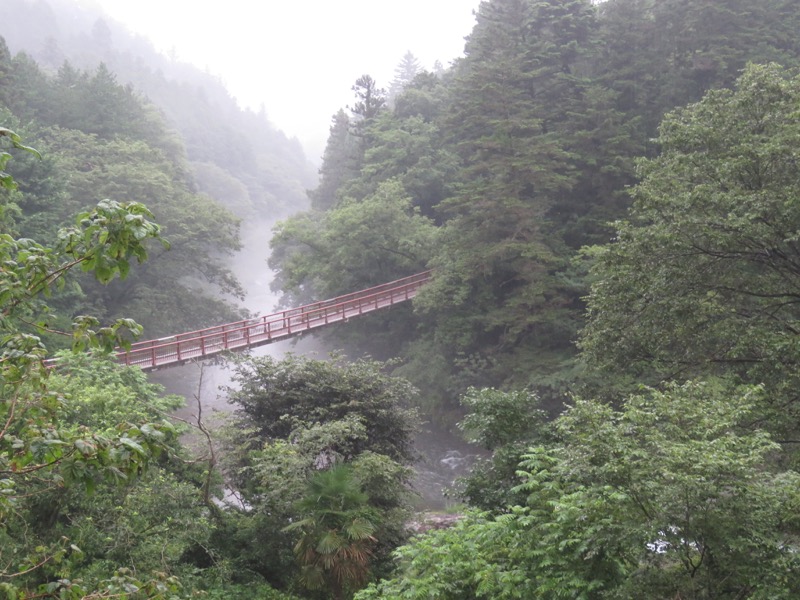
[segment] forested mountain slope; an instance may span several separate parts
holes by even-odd
[[[21,210],[17,223],[20,233],[38,239],[52,234],[76,213],[105,198],[144,202],[154,211],[171,245],[112,291],[84,280],[81,287],[68,290],[56,301],[64,311],[60,318],[69,319],[69,313],[93,312],[101,317],[130,316],[142,323],[150,337],[203,327],[240,317],[238,306],[243,290],[229,270],[232,255],[239,247],[238,218],[268,229],[270,223],[306,205],[305,189],[314,183],[313,171],[297,142],[275,129],[263,115],[241,110],[219,80],[188,65],[173,62],[155,52],[150,44],[93,11],[68,2],[34,2],[11,0],[0,5],[0,36],[7,38],[0,49],[0,107],[4,112],[4,125],[15,130],[44,154],[42,162],[23,155],[17,165],[20,185],[13,200]]]
[[[134,316],[153,334],[168,333],[177,326],[194,327],[239,314],[233,303],[222,300],[224,293],[231,299],[242,293],[224,261],[238,246],[238,221],[233,214],[206,195],[194,191],[180,140],[167,129],[160,114],[128,88],[122,87],[104,64],[92,73],[78,71],[65,64],[55,77],[48,76],[25,54],[10,55],[4,43],[0,42],[0,110],[5,126],[18,132],[43,155],[42,159],[23,154],[16,162],[18,189],[4,192],[4,201],[18,210],[9,212],[20,235],[35,239],[54,239],[59,228],[70,224],[75,215],[106,199],[146,203],[157,215],[172,246],[155,251],[151,261],[114,290],[99,286],[87,279],[67,287],[55,300],[60,309],[58,318],[69,319],[76,314],[94,313],[103,318]]]
[[[635,158],[657,154],[656,128],[666,111],[699,100],[707,90],[731,85],[749,61],[800,65],[797,31],[800,9],[794,2],[608,0],[604,2],[497,0],[482,3],[462,58],[442,74],[421,73],[388,103],[380,85],[367,76],[357,81],[355,109],[334,116],[319,188],[311,194],[315,209],[287,220],[274,240],[273,266],[279,271],[278,283],[294,299],[342,292],[432,267],[435,279],[415,301],[415,312],[395,313],[333,332],[336,342],[381,356],[401,354],[408,364],[400,370],[428,391],[434,405],[451,402],[470,385],[533,386],[555,411],[580,373],[574,344],[584,323],[584,296],[588,293],[587,261],[580,258],[581,247],[610,242],[614,235],[613,220],[623,217],[630,203],[628,188],[636,182]]]
[[[398,551],[398,575],[355,596],[360,600],[493,598],[702,599],[793,599],[800,588],[798,439],[800,407],[797,394],[798,335],[797,284],[799,218],[798,151],[800,74],[776,65],[749,65],[731,90],[710,90],[701,101],[666,114],[659,129],[659,155],[638,162],[641,181],[633,187],[633,204],[626,220],[619,220],[616,242],[594,248],[589,314],[581,342],[586,367],[604,383],[572,394],[560,416],[548,420],[535,393],[472,388],[462,400],[470,412],[461,425],[471,438],[493,451],[492,458],[469,476],[463,491],[475,510],[451,530],[420,538]]]
[[[50,74],[57,72],[66,61],[78,69],[92,71],[103,62],[123,86],[128,84],[165,114],[167,126],[175,129],[182,139],[197,189],[209,194],[240,217],[269,212],[274,215],[290,213],[305,205],[305,189],[314,185],[315,171],[307,161],[297,140],[289,139],[267,120],[266,116],[241,109],[218,78],[191,65],[171,60],[155,51],[150,42],[130,32],[95,9],[67,0],[6,0],[0,6],[0,32],[12,52],[24,51]]]
[[[605,2],[498,0],[482,3],[462,61],[438,84],[437,151],[450,153],[456,180],[430,211],[408,188],[396,194],[438,219],[425,260],[435,268],[435,282],[417,300],[419,331],[406,337],[410,376],[450,369],[454,390],[473,382],[507,388],[470,387],[461,397],[464,433],[493,453],[466,480],[460,492],[473,508],[454,528],[419,537],[397,551],[397,574],[356,594],[358,600],[405,599],[793,599],[800,588],[799,462],[800,402],[797,395],[800,190],[798,173],[800,77],[795,29],[800,15],[798,3],[610,0]],[[317,220],[323,228],[356,203],[370,176],[391,170],[372,161],[374,145],[409,131],[384,124],[402,120],[403,97],[368,126],[360,166],[334,196],[333,208]],[[284,262],[287,273],[319,277],[296,247]],[[407,90],[415,100],[430,82],[419,78]]]

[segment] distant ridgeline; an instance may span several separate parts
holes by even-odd
[[[23,0],[4,0],[0,5],[0,31],[12,53],[23,52],[37,62],[43,72],[54,74],[67,62],[76,69],[92,72],[103,62],[120,84],[132,86],[135,95],[153,103],[165,117],[166,125],[178,133],[187,159],[186,165],[196,189],[210,195],[239,217],[249,217],[256,213],[283,216],[307,205],[305,190],[315,185],[316,175],[314,167],[308,162],[298,141],[287,137],[270,123],[265,114],[242,110],[218,78],[188,64],[172,60],[156,51],[148,40],[132,33],[98,11],[66,0],[44,0],[36,3]]]

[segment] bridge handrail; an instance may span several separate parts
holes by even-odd
[[[431,271],[427,271],[376,286],[329,299],[315,302],[261,316],[174,335],[161,338],[133,343],[130,348],[129,353],[142,349],[149,349],[164,345],[171,345],[177,342],[193,340],[217,333],[226,333],[240,330],[251,326],[257,321],[259,325],[267,322],[276,322],[288,317],[303,315],[318,310],[343,304],[351,300],[360,300],[367,299],[386,291],[401,289],[410,285],[426,283],[430,278]],[[275,317],[272,321],[266,320]],[[124,351],[117,354],[125,354]]]
[[[179,360],[183,348],[184,353],[193,352],[200,348],[201,355],[207,355],[205,346],[211,344],[209,338],[220,338],[220,342],[226,349],[230,340],[247,340],[258,335],[258,330],[272,340],[272,331],[285,330],[290,334],[298,332],[310,329],[310,322],[323,319],[327,325],[329,316],[341,314],[340,319],[344,318],[345,311],[358,309],[360,314],[362,307],[374,305],[377,309],[379,301],[388,299],[392,305],[397,301],[409,299],[409,294],[430,279],[430,271],[424,272],[356,292],[253,318],[158,339],[132,344],[130,350],[121,350],[116,353],[117,359],[126,364],[139,364],[146,361],[155,368],[159,351],[176,354]],[[395,301],[395,297],[404,293],[405,297]],[[299,317],[301,322],[291,322]],[[274,323],[282,326],[273,328]]]

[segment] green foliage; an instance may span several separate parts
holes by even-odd
[[[366,360],[351,362],[313,360],[289,356],[279,361],[269,357],[245,359],[238,365],[235,380],[241,387],[231,391],[231,400],[240,408],[229,434],[226,469],[249,509],[238,517],[231,551],[243,567],[259,573],[276,586],[287,587],[295,577],[314,588],[314,582],[334,582],[337,595],[364,579],[368,571],[384,574],[388,572],[388,554],[406,539],[405,524],[408,517],[410,468],[414,456],[411,437],[414,415],[409,406],[415,392],[408,382],[382,374],[383,364]],[[325,488],[353,490],[370,524],[367,538],[350,540],[360,557],[351,563],[349,558],[328,556],[350,552],[346,535],[329,539],[342,541],[344,550],[316,551],[323,528],[316,519],[337,517],[337,513],[309,515],[320,495],[308,488],[310,480]],[[303,529],[305,542],[295,549],[297,528]],[[333,563],[337,562],[354,571],[338,575]],[[268,550],[257,541],[266,537],[271,540]],[[293,555],[298,556],[300,571],[294,562]]]
[[[678,106],[697,101],[710,89],[732,86],[748,62],[766,63],[775,61],[787,66],[796,65],[800,55],[796,37],[793,33],[799,17],[796,7],[784,0],[767,0],[755,3],[744,0],[731,0],[721,3],[698,2],[693,0],[610,0],[599,5],[605,52],[597,65],[598,75],[618,92],[619,108],[642,118],[642,139],[653,134],[665,113]]]
[[[91,74],[63,64],[55,80],[45,77],[32,61],[18,83],[9,89],[10,122],[22,120],[25,124],[21,132],[45,154],[44,160],[21,157],[16,171],[19,184],[10,201],[20,209],[14,213],[14,227],[22,237],[36,239],[50,238],[95,204],[102,207],[110,198],[126,200],[131,207],[145,202],[156,214],[172,244],[169,253],[162,249],[145,268],[132,271],[123,284],[110,289],[84,277],[61,292],[53,303],[60,313],[60,328],[69,317],[86,311],[106,320],[126,313],[140,322],[154,335],[194,329],[239,317],[240,312],[213,291],[241,298],[242,289],[224,263],[227,256],[239,248],[237,219],[209,197],[193,193],[182,149],[167,132],[162,117],[129,88],[119,85],[110,69],[102,65]],[[143,255],[116,256],[110,247],[100,260],[113,259],[116,264],[94,263],[91,256],[83,263],[104,280],[117,266],[127,272],[131,260],[141,260]],[[37,100],[33,104],[19,100],[34,87]],[[59,343],[54,339],[47,339],[50,346]],[[142,230],[131,235],[145,235]]]
[[[107,483],[130,484],[145,472],[153,459],[174,444],[175,430],[167,422],[123,421],[95,430],[89,414],[84,423],[68,422],[67,400],[57,385],[50,387],[50,369],[42,362],[47,350],[36,332],[47,329],[45,318],[49,311],[42,299],[61,286],[68,272],[81,266],[103,284],[127,276],[130,259],[145,260],[147,242],[160,239],[158,226],[148,220],[151,215],[142,204],[105,201],[92,211],[79,215],[76,226],[59,231],[52,248],[3,232],[0,238],[3,267],[0,288],[2,351],[0,355],[0,422],[4,423],[0,432],[0,584],[5,597],[82,598],[87,596],[169,598],[180,588],[176,580],[166,574],[134,577],[131,570],[117,570],[122,561],[107,564],[85,580],[77,573],[86,551],[53,528],[61,516],[65,497],[75,493],[80,499]],[[73,336],[77,347],[114,347],[124,329],[136,331],[139,326],[125,318],[113,326],[92,330],[97,320],[86,317],[76,319]],[[14,145],[25,150],[16,134],[4,129]],[[10,189],[15,182],[5,179],[3,186]]]
[[[369,130],[372,141],[366,152],[373,162],[369,169],[364,168],[361,177],[339,184],[336,205],[325,212],[301,213],[279,224],[271,241],[272,251],[269,263],[278,273],[272,285],[284,291],[286,303],[295,303],[336,296],[422,271],[438,245],[436,224],[425,213],[424,204],[443,187],[447,162],[440,153],[431,154],[426,145],[428,137],[418,138],[419,130],[433,128],[415,117],[407,120],[408,131],[399,132],[391,126],[392,121],[387,112],[377,118]],[[357,348],[359,353],[367,352],[380,357],[394,355],[398,346],[414,336],[414,328],[409,322],[411,312],[409,307],[399,307],[390,314],[382,314],[332,329],[329,334],[339,348]],[[328,193],[327,175],[323,174],[320,193]]]
[[[770,418],[776,428],[794,428],[796,405],[798,346],[795,295],[798,213],[795,200],[800,192],[795,139],[800,134],[797,107],[800,91],[800,78],[774,65],[748,67],[733,91],[711,92],[699,103],[668,115],[660,130],[661,156],[638,164],[643,181],[633,189],[634,205],[628,220],[617,222],[617,242],[596,252],[595,282],[589,299],[590,321],[581,341],[587,358],[599,367],[660,377],[714,373],[768,386],[770,393],[761,418]]]
[[[354,115],[358,118],[361,123],[367,124],[378,115],[385,105],[385,90],[378,88],[375,80],[369,74],[364,74],[357,79],[351,89],[355,93],[356,101],[351,109]],[[361,125],[356,125],[358,131]]]
[[[434,279],[415,301],[425,327],[403,314],[400,327],[377,320],[364,324],[364,333],[338,343],[380,355],[399,350],[411,360],[426,348],[443,357],[448,374],[415,379],[431,386],[439,404],[448,397],[451,404],[471,384],[535,385],[548,394],[551,405],[559,405],[563,398],[560,382],[571,377],[573,342],[581,323],[583,276],[571,266],[569,255],[585,241],[601,239],[608,233],[604,221],[619,214],[620,200],[615,187],[628,183],[632,169],[630,155],[640,147],[629,140],[631,124],[613,109],[613,93],[590,81],[590,55],[597,45],[596,11],[589,2],[496,2],[482,4],[463,59],[442,79],[424,72],[409,80],[394,99],[394,107],[357,122],[364,153],[359,157],[352,153],[346,170],[326,160],[320,193],[331,200],[331,216],[351,197],[355,210],[389,184],[399,187],[395,198],[406,197],[440,228],[424,258],[436,271]],[[339,235],[332,246],[317,243],[329,231],[325,217],[311,214],[279,228],[271,265],[279,271],[278,284],[292,292],[304,285],[321,292],[342,284],[341,272],[352,273],[353,289],[372,283],[374,268],[363,272],[352,254],[372,258],[357,235]],[[336,270],[319,269],[317,255],[348,255]],[[466,366],[473,358],[489,366],[475,378]],[[403,231],[406,219],[397,214],[393,228]],[[337,127],[336,147],[343,149],[342,127]],[[394,240],[383,228],[375,233]]]
[[[544,431],[544,414],[539,408],[539,401],[534,393],[520,391],[507,393],[488,388],[480,389],[470,388],[461,400],[469,412],[459,426],[467,435],[468,440],[479,444],[489,450],[494,450],[513,441],[533,437],[535,433]]]
[[[367,351],[380,357],[400,353],[410,364],[402,373],[430,392],[431,404],[452,407],[470,385],[536,389],[549,411],[559,411],[568,388],[587,375],[576,361],[576,340],[585,322],[584,300],[588,287],[585,263],[575,260],[582,245],[607,243],[614,233],[610,223],[623,217],[631,199],[626,189],[636,182],[634,158],[656,155],[655,129],[666,111],[700,99],[707,90],[731,85],[749,60],[777,60],[786,65],[798,64],[797,4],[782,0],[712,3],[696,0],[646,0],[570,1],[494,0],[481,4],[463,57],[444,73],[419,73],[391,98],[393,106],[374,111],[370,116],[338,114],[334,123],[320,187],[310,194],[318,209],[335,212],[340,202],[368,199],[388,180],[401,183],[402,194],[439,228],[426,259],[436,276],[415,300],[415,315],[398,314],[399,323],[376,319],[347,327],[362,329],[356,337],[337,330],[335,338],[351,352]],[[279,272],[278,283],[292,298],[309,298],[342,282],[342,273],[353,273],[349,290],[372,283],[372,269],[365,273],[348,262],[329,272],[315,266],[324,252],[366,256],[358,237],[343,235],[331,246],[314,244],[328,232],[324,215],[306,215],[280,229],[272,264]],[[375,86],[371,80],[358,87],[363,99]],[[413,57],[405,57],[408,74],[414,70]],[[381,338],[386,330],[399,344]]]
[[[358,147],[356,141],[351,132],[351,123],[350,118],[341,108],[333,117],[323,157],[323,162],[319,172],[320,176],[319,184],[315,189],[308,192],[312,208],[318,210],[327,210],[335,206],[338,200],[338,191],[343,184],[357,175]]]
[[[453,598],[544,598],[788,598],[798,587],[796,546],[800,525],[794,517],[800,474],[790,470],[772,470],[771,457],[778,447],[766,432],[747,428],[764,391],[757,388],[731,389],[708,384],[689,383],[662,391],[647,390],[627,398],[619,412],[601,402],[577,399],[571,409],[556,421],[559,443],[529,450],[521,465],[519,490],[528,496],[526,503],[492,519],[484,515],[469,515],[451,530],[420,537],[397,553],[401,569],[399,578],[373,586],[356,598]]]
[[[79,229],[65,231],[59,235],[65,246],[65,251],[69,256],[80,255],[82,260],[80,266],[83,271],[91,271],[99,282],[105,284],[118,275],[122,278],[127,278],[130,268],[130,259],[135,258],[140,264],[147,259],[147,251],[140,241],[158,236],[160,227],[146,220],[154,216],[143,205],[136,203],[128,205],[122,205],[114,201],[106,200],[99,203],[95,211],[80,213],[76,219]],[[169,249],[169,244],[163,240],[162,246]]]
[[[142,322],[152,335],[172,333],[181,329],[193,329],[239,315],[230,306],[208,293],[209,286],[235,296],[242,296],[241,287],[222,262],[224,257],[239,248],[238,222],[231,214],[207,197],[190,193],[179,164],[175,164],[165,153],[137,140],[118,138],[105,140],[71,131],[56,129],[45,132],[48,148],[59,157],[59,170],[72,173],[64,186],[65,200],[59,208],[49,207],[50,213],[63,214],[72,210],[81,210],[86,199],[122,196],[147,203],[156,210],[171,243],[171,251],[159,253],[151,268],[134,272],[124,285],[114,289],[103,289],[83,281],[83,288],[93,307],[103,313],[130,314]],[[203,297],[203,302],[192,303],[190,299]],[[167,289],[164,285],[165,281],[171,282]]]
[[[414,79],[422,70],[418,60],[410,51],[407,51],[400,62],[395,68],[395,75],[389,87],[388,94],[388,102],[393,103],[396,98]]]
[[[298,596],[292,595],[278,591],[268,585],[262,583],[242,584],[236,584],[226,583],[224,584],[216,584],[210,587],[206,590],[199,589],[194,591],[194,597],[201,598],[205,600],[229,600],[233,598],[257,598],[260,600],[299,600]]]
[[[0,234],[0,253],[4,266],[0,282],[0,302],[4,307],[4,319],[0,320],[0,328],[5,334],[6,352],[15,347],[15,358],[21,352],[32,351],[38,347],[38,355],[42,354],[38,339],[17,330],[21,321],[41,331],[48,330],[45,316],[49,311],[39,298],[49,296],[56,290],[63,289],[65,275],[76,266],[90,272],[99,283],[107,283],[117,276],[124,278],[128,273],[131,257],[140,262],[147,258],[147,240],[159,237],[159,227],[148,219],[152,214],[141,204],[104,201],[95,210],[82,213],[77,217],[76,226],[60,230],[57,236],[56,247],[48,248],[27,238],[16,239],[8,233]],[[93,330],[98,323],[94,318],[80,316],[75,318],[73,326],[73,347],[82,348],[89,344],[110,349],[126,340],[123,336],[128,331],[140,333],[139,326],[127,319],[121,319],[111,326]]]
[[[60,539],[67,539],[81,550],[80,560],[69,566],[68,576],[88,582],[100,581],[120,565],[126,565],[141,573],[168,573],[181,579],[189,570],[184,563],[186,555],[199,544],[208,546],[208,540],[215,524],[201,508],[201,497],[195,482],[185,480],[165,466],[169,461],[159,461],[162,465],[151,467],[135,482],[123,487],[101,486],[90,496],[62,491],[49,493],[41,502],[20,506],[27,509],[29,517],[41,519],[45,524],[33,536],[31,531],[21,539],[28,543],[48,544]],[[64,576],[67,567],[51,567],[47,564],[38,575],[39,580]]]
[[[447,89],[441,82],[430,74],[422,74],[407,84],[407,89],[397,97],[394,110],[382,112],[366,129],[369,135],[369,143],[364,152],[360,172],[356,176],[352,175],[341,183],[337,193],[339,197],[361,198],[374,192],[381,183],[395,179],[400,182],[415,207],[419,207],[423,215],[436,219],[439,215],[435,207],[452,193],[458,172],[458,162],[455,153],[445,142],[440,119],[446,109]]]
[[[148,40],[129,31],[120,23],[104,19],[99,7],[85,7],[76,14],[73,3],[44,3],[32,5],[25,0],[7,0],[2,7],[3,34],[15,52],[22,48],[48,73],[58,73],[58,87],[47,86],[42,71],[30,72],[14,64],[7,79],[0,78],[0,102],[5,102],[27,122],[35,109],[48,116],[42,120],[75,129],[89,130],[105,137],[121,136],[139,138],[174,157],[184,155],[195,166],[210,164],[234,183],[238,191],[244,190],[244,198],[229,200],[229,193],[214,194],[215,200],[241,217],[262,219],[264,215],[283,215],[306,205],[304,190],[315,183],[313,170],[297,140],[288,137],[271,123],[264,108],[256,111],[240,108],[219,77],[157,51]],[[197,179],[198,190],[212,192],[201,177]],[[148,200],[161,222],[160,210]],[[144,97],[153,105],[140,107]],[[10,90],[9,78],[18,86]],[[161,122],[168,122],[168,131]]]
[[[465,47],[466,57],[454,69],[449,108],[442,122],[443,133],[459,157],[458,187],[436,207],[446,220],[431,264],[436,274],[414,302],[436,325],[434,337],[442,352],[454,356],[479,354],[496,369],[487,375],[491,385],[538,386],[544,391],[544,380],[569,367],[574,351],[572,343],[581,322],[583,281],[573,272],[568,259],[571,247],[594,235],[593,224],[615,200],[601,182],[624,167],[624,159],[600,174],[600,154],[621,152],[619,130],[626,124],[610,107],[608,93],[586,77],[588,60],[597,41],[596,12],[590,2],[537,2],[510,0],[483,3],[477,13],[477,24]],[[553,404],[563,401],[553,393]]]
[[[505,593],[493,595],[498,590],[492,584],[496,579],[492,573],[507,554],[506,528],[500,523],[478,513],[467,515],[451,528],[433,531],[413,539],[409,545],[399,548],[396,554],[404,577],[372,584],[355,596],[356,600],[399,599],[475,600],[479,598],[530,598],[529,590],[521,586],[519,579],[505,576]]]
[[[792,558],[797,523],[784,510],[796,502],[797,472],[772,470],[768,464],[778,447],[763,430],[747,431],[755,409],[762,400],[760,389],[730,389],[709,384],[690,384],[670,386],[665,392],[650,391],[629,397],[619,413],[598,402],[579,401],[558,423],[563,441],[558,453],[532,453],[523,464],[532,505],[550,517],[553,527],[542,541],[546,548],[558,549],[547,585],[558,590],[564,580],[582,572],[586,586],[594,582],[610,589],[608,597],[732,598],[750,594],[754,597],[789,597],[796,583],[787,580],[777,585],[772,581]],[[560,497],[557,503],[539,503],[541,496],[555,484]]]
[[[376,529],[374,524],[379,518],[378,513],[368,505],[369,496],[360,489],[349,467],[340,465],[314,475],[309,482],[305,495],[298,504],[301,519],[285,527],[286,531],[299,531],[301,535],[294,549],[301,566],[300,581],[307,588],[313,590],[328,588],[335,600],[352,596],[346,591],[358,588],[366,582],[369,572],[369,563],[376,540],[372,535]]]
[[[0,154],[0,187],[11,190],[17,188],[12,176],[4,171],[5,167],[13,155],[3,150]],[[41,158],[41,155],[33,148],[26,146],[21,143],[21,136],[6,128],[0,128],[0,137],[7,137],[15,148],[27,151]]]
[[[273,263],[291,300],[340,294],[435,266],[435,278],[410,309],[350,324],[338,343],[409,358],[402,370],[423,385],[433,413],[466,390],[464,431],[494,453],[464,484],[466,498],[489,513],[471,513],[453,529],[421,537],[398,552],[400,576],[361,593],[361,598],[793,598],[798,588],[798,478],[791,455],[773,441],[793,439],[797,429],[797,326],[795,313],[798,79],[777,66],[749,67],[733,91],[719,91],[665,119],[657,141],[650,140],[664,113],[733,83],[748,60],[798,64],[798,3],[785,0],[746,1],[648,0],[567,1],[495,0],[481,3],[464,57],[445,73],[420,75],[410,54],[390,91],[392,106],[368,75],[356,81],[353,114],[337,113],[312,204],[320,211],[292,218],[277,229]],[[154,330],[214,321],[227,310],[197,293],[208,284],[235,296],[240,290],[218,258],[237,247],[235,220],[187,184],[188,164],[158,115],[104,65],[85,73],[64,63],[51,81],[26,54],[14,56],[0,43],[1,119],[47,153],[36,160],[7,129],[0,133],[10,152],[0,154],[3,361],[0,441],[0,512],[2,518],[0,594],[161,596],[187,594],[192,585],[209,597],[280,597],[257,581],[259,576],[287,588],[299,573],[291,550],[299,530],[308,583],[347,564],[354,581],[363,579],[368,555],[373,575],[387,574],[386,552],[403,539],[410,449],[406,387],[369,360],[342,368],[296,359],[243,363],[236,435],[227,471],[248,510],[219,511],[192,498],[200,475],[175,463],[172,431],[146,424],[174,405],[125,371],[100,363],[64,359],[75,375],[47,375],[39,363],[52,336],[84,311],[110,317],[132,311]],[[187,136],[187,150],[201,190],[231,189],[231,205],[246,213],[298,195],[291,148],[264,134],[264,114],[241,117],[246,133],[228,124],[225,94],[205,85],[174,86],[142,68],[132,68]],[[76,318],[74,346],[111,345],[139,329],[128,320],[103,328],[95,318]],[[578,378],[603,385],[597,395],[617,403],[580,400],[552,427],[544,426],[540,405],[556,413]],[[144,201],[154,209],[174,246],[143,269],[128,270],[146,251],[137,236],[156,237]],[[589,370],[576,367],[574,341],[582,324],[588,262],[595,262],[588,326],[582,342]],[[644,154],[632,212],[611,247],[577,248],[606,242],[630,200],[624,188],[634,182],[633,156]],[[67,284],[61,273],[81,264],[103,282],[129,274],[121,287]],[[108,52],[114,67],[131,62],[114,52],[110,27],[97,23],[88,53]],[[619,399],[613,390],[692,375],[714,383],[667,384]],[[45,24],[40,4],[13,0],[5,10]],[[104,203],[60,238],[55,231],[104,198],[124,198],[129,204]],[[38,293],[58,291],[48,312]],[[28,239],[61,239],[60,246],[42,247]],[[5,172],[12,153],[18,188]],[[99,485],[106,479],[124,481],[118,490]],[[352,562],[337,560],[353,544]],[[275,162],[270,143],[288,158]],[[169,449],[153,462],[148,450]],[[483,386],[531,390],[503,393]]]
[[[408,462],[414,457],[411,438],[414,416],[411,403],[416,391],[406,381],[382,374],[382,363],[364,359],[352,362],[315,360],[290,355],[279,361],[271,357],[244,359],[237,365],[234,380],[241,387],[230,390],[230,401],[235,404],[243,426],[253,429],[257,437],[264,441],[289,439],[292,431],[317,424],[324,425],[344,420],[363,428],[364,436],[355,436],[347,446],[332,446],[346,461],[368,450],[382,454],[402,463]]]
[[[50,375],[48,382],[50,389],[63,395],[66,400],[61,407],[61,419],[67,424],[87,426],[100,432],[109,432],[122,422],[141,424],[163,420],[168,415],[185,404],[185,399],[179,396],[164,396],[162,388],[149,382],[145,373],[138,369],[122,368],[109,356],[60,352],[57,356],[58,369]]]
[[[416,273],[424,269],[435,241],[436,230],[430,220],[420,215],[419,210],[413,208],[399,181],[391,180],[381,183],[376,192],[361,200],[344,199],[333,209],[324,213],[304,213],[279,224],[272,241],[273,253],[269,264],[282,266],[281,285],[301,298],[311,295],[318,297],[334,297],[362,287],[367,287]]]
[[[470,506],[485,510],[496,510],[503,511],[509,506],[522,503],[525,499],[515,488],[519,485],[518,466],[521,459],[531,444],[541,444],[553,440],[553,434],[546,422],[546,414],[541,408],[540,400],[535,394],[525,391],[504,392],[488,388],[481,389],[469,388],[460,401],[468,412],[458,426],[465,434],[466,439],[492,452],[491,458],[477,461],[468,475],[460,481],[459,494]]]

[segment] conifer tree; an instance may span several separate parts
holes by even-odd
[[[392,105],[395,99],[416,76],[421,71],[421,67],[416,57],[409,51],[407,51],[400,62],[395,69],[395,75],[389,87],[387,100]]]
[[[357,175],[357,161],[355,140],[351,134],[351,121],[345,111],[340,109],[333,117],[320,171],[320,182],[317,188],[308,192],[312,208],[320,210],[326,210],[331,208],[336,204],[337,196],[337,190],[348,180]]]
[[[433,263],[437,273],[433,284],[419,301],[447,323],[440,329],[440,340],[448,347],[466,353],[476,352],[516,354],[527,361],[537,354],[539,367],[560,361],[567,355],[579,312],[579,293],[560,273],[566,264],[559,239],[548,230],[548,212],[568,195],[578,180],[579,142],[585,135],[584,124],[571,118],[584,107],[589,93],[581,74],[595,30],[595,12],[589,1],[535,2],[528,0],[497,0],[480,5],[476,26],[466,45],[466,57],[456,69],[448,127],[461,164],[460,192],[441,206],[447,218],[443,248]]]

